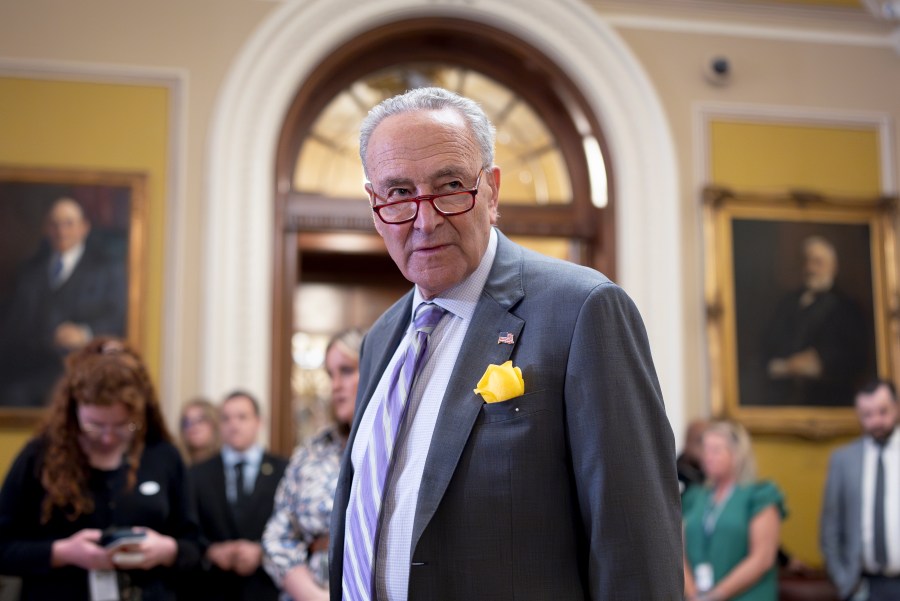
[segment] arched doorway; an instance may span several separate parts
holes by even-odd
[[[274,324],[279,322],[275,315],[276,273],[283,273],[283,264],[272,270],[283,245],[276,245],[275,162],[287,114],[301,89],[328,57],[362,32],[394,21],[424,18],[474,20],[527,42],[547,56],[577,85],[593,115],[601,116],[612,161],[608,167],[615,196],[615,225],[610,218],[603,228],[616,228],[616,245],[606,256],[614,257],[615,277],[636,301],[644,316],[674,431],[681,431],[684,402],[684,331],[680,244],[681,218],[676,160],[669,126],[658,97],[628,46],[583,0],[534,0],[525,11],[518,0],[475,0],[471,2],[422,2],[418,0],[300,0],[279,5],[250,37],[230,68],[211,119],[205,207],[204,299],[201,310],[201,380],[204,393],[217,396],[238,385],[257,391],[268,409],[273,383]],[[274,418],[273,435],[281,426]]]
[[[517,37],[470,19],[408,19],[371,29],[331,53],[300,86],[283,124],[276,157],[275,290],[273,341],[272,448],[285,452],[319,428],[327,418],[327,382],[319,369],[328,337],[345,326],[366,327],[410,286],[394,267],[374,232],[370,210],[364,199],[356,140],[359,123],[374,103],[412,87],[438,84],[480,101],[498,129],[497,162],[505,172],[501,194],[501,229],[526,245],[615,275],[613,211],[602,133],[576,86],[549,58]]]

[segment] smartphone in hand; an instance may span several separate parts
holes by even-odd
[[[108,550],[115,550],[112,556],[112,561],[117,564],[140,563],[144,558],[143,553],[129,549],[141,542],[146,538],[145,532],[135,531],[130,528],[112,528],[104,531],[100,540],[100,545],[104,547]]]

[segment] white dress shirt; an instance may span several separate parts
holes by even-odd
[[[878,444],[870,437],[865,438],[864,447],[861,504],[863,560],[864,571],[874,573],[882,572],[889,576],[900,576],[900,436],[895,431],[888,440],[883,452],[883,461],[885,473],[885,514],[887,565],[882,569],[874,560],[874,498],[878,453]]]
[[[497,233],[491,228],[489,242],[478,268],[467,278],[432,301],[448,311],[429,337],[427,353],[413,386],[405,419],[400,429],[392,460],[394,464],[382,503],[383,516],[375,569],[375,583],[378,599],[385,601],[405,601],[407,597],[411,552],[412,532],[422,474],[445,391],[477,304],[494,261],[497,245]],[[370,438],[374,417],[388,390],[391,369],[408,345],[414,311],[423,300],[417,286],[414,293],[407,336],[396,350],[367,406],[351,451],[354,473],[350,499],[355,498],[361,464]],[[478,377],[482,374],[473,374],[473,389]]]

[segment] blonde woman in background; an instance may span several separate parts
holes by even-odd
[[[740,424],[718,420],[710,424],[703,434],[702,462],[707,484],[688,488],[683,499],[683,518],[685,553],[685,597],[690,601],[776,601],[778,596],[776,556],[778,550],[781,520],[786,516],[783,495],[772,482],[756,480],[755,463],[748,434]]]
[[[332,383],[331,402],[334,425],[321,433],[307,444],[295,450],[275,497],[275,508],[263,534],[264,568],[283,592],[282,600],[305,601],[324,601],[328,599],[328,539],[333,499],[342,455],[346,444],[354,414],[358,380],[359,353],[363,337],[363,331],[352,329],[332,337],[326,348],[325,367]]]
[[[182,406],[179,423],[180,444],[187,464],[192,465],[202,462],[218,453],[220,449],[219,410],[215,405],[205,398],[198,397],[188,401]]]

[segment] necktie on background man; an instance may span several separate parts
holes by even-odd
[[[60,286],[62,282],[63,263],[61,255],[56,254],[51,265],[50,278],[50,286],[54,289]]]
[[[244,480],[244,471],[245,461],[239,461],[234,465],[235,475],[235,498],[233,508],[236,516],[240,516],[245,507],[248,496],[245,489]]]
[[[874,515],[873,524],[874,546],[874,558],[880,570],[884,570],[887,563],[886,536],[885,527],[885,474],[883,458],[885,444],[878,443],[878,454],[874,498]]]
[[[377,539],[376,533],[382,501],[383,491],[397,435],[405,416],[412,384],[425,356],[429,336],[445,313],[445,309],[431,303],[422,303],[417,307],[414,320],[415,330],[407,350],[394,365],[386,395],[378,407],[373,421],[371,433],[359,470],[360,475],[355,495],[350,499],[343,553],[343,573],[342,577],[343,599],[347,601],[365,601],[373,598],[373,565],[374,549]]]

